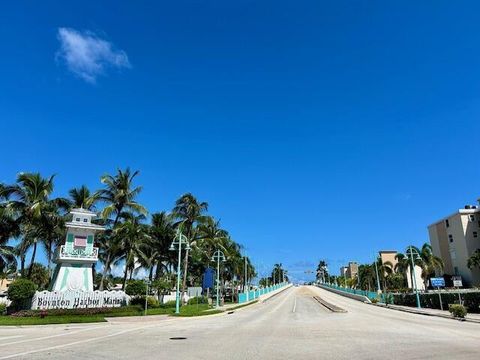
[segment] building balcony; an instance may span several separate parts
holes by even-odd
[[[76,248],[66,249],[65,245],[61,245],[58,253],[57,260],[62,261],[74,260],[79,261],[85,261],[92,262],[98,260],[98,248],[94,247],[88,250],[85,248]]]

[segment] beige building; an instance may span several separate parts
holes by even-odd
[[[465,206],[465,208],[459,210],[453,214],[438,221],[428,227],[430,241],[434,255],[440,257],[444,263],[444,273],[450,275],[461,275],[464,286],[476,286],[480,285],[480,269],[469,269],[467,265],[468,258],[472,255],[475,250],[480,248],[480,209],[476,206]]]
[[[346,276],[351,279],[355,278],[358,274],[358,264],[355,262],[349,262],[348,266],[346,268]]]
[[[383,251],[379,251],[379,255],[382,262],[384,264],[388,262],[392,264],[392,269],[395,273],[395,267],[398,262],[396,258],[395,258],[398,252],[394,250],[381,250]]]

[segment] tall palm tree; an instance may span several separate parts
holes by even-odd
[[[20,228],[19,224],[14,217],[13,214],[6,209],[6,204],[2,203],[0,206],[0,273],[2,273],[7,269],[14,267],[16,268],[17,264],[15,254],[15,250],[13,246],[7,245],[8,241],[12,238],[18,237],[20,234]]]
[[[113,227],[115,227],[124,212],[139,213],[137,214],[147,215],[147,210],[135,200],[142,190],[141,186],[134,187],[133,182],[139,171],[131,172],[130,168],[128,168],[124,171],[118,168],[116,175],[114,176],[107,174],[101,177],[101,181],[105,186],[105,188],[98,191],[95,196],[99,201],[103,201],[106,205],[102,212],[102,218],[107,219],[113,215]]]
[[[164,212],[152,214],[150,230],[151,245],[154,252],[152,255],[152,263],[156,269],[155,278],[160,279],[164,273],[168,271],[169,267],[175,260],[175,253],[169,250],[175,236],[174,224],[172,216]]]
[[[125,268],[122,289],[123,291],[125,289],[128,273],[128,271],[131,277],[138,258],[143,257],[142,248],[150,239],[148,227],[140,222],[146,218],[142,215],[135,216],[133,215],[126,216],[124,213],[125,220],[115,230],[116,235],[120,238],[122,243],[123,257],[125,261]]]
[[[220,221],[215,219],[210,216],[205,216],[204,220],[198,225],[198,234],[197,239],[198,245],[207,262],[211,259],[213,255],[216,250],[220,250],[225,253],[226,251],[224,244],[228,237],[229,236],[227,231],[220,228]]]
[[[21,225],[21,230],[23,235],[22,246],[17,248],[21,250],[20,257],[25,257],[25,253],[31,246],[33,249],[30,264],[34,263],[37,251],[37,245],[45,231],[43,227],[45,218],[49,216],[48,213],[57,208],[67,206],[67,201],[61,198],[51,199],[50,197],[53,191],[54,185],[53,186],[54,175],[44,179],[39,173],[20,173],[17,177],[16,184],[0,187],[0,197],[8,198],[7,208],[17,214],[17,219]],[[21,270],[23,275],[24,267],[24,262],[23,260]]]
[[[190,192],[183,195],[176,201],[175,206],[172,212],[173,216],[178,220],[177,226],[183,223],[183,229],[185,229],[187,239],[191,242],[195,237],[195,226],[204,219],[203,215],[208,209],[208,203],[204,202],[199,202]],[[185,292],[186,286],[189,258],[189,250],[186,250],[184,265],[184,270],[182,288],[182,294]]]
[[[114,239],[117,225],[125,216],[125,214],[134,214],[147,215],[147,210],[135,200],[143,188],[139,186],[134,187],[134,181],[139,172],[131,172],[130,167],[124,170],[118,169],[116,175],[111,175],[107,174],[101,177],[101,181],[105,187],[94,194],[93,197],[98,201],[105,203],[106,205],[102,211],[102,216],[106,224],[110,225],[101,238],[105,242],[115,242],[111,244],[98,245],[103,247],[104,251],[108,249],[113,251],[117,251],[117,247],[115,243],[119,239]],[[99,288],[103,290],[103,283],[113,261],[115,257],[116,253],[106,253],[104,263],[105,265],[102,274],[102,278]]]
[[[444,263],[442,259],[438,257],[433,254],[431,244],[425,243],[422,247],[420,251],[421,262],[422,272],[422,278],[424,282],[425,288],[427,290],[429,279],[435,275],[436,271],[443,271]]]
[[[83,184],[82,186],[77,188],[73,188],[69,190],[69,199],[71,208],[82,208],[86,210],[93,211],[95,210],[95,205],[99,200],[97,192],[92,194],[88,188]]]

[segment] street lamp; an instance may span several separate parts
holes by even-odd
[[[213,261],[217,261],[217,280],[216,299],[216,308],[219,308],[219,296],[220,278],[219,272],[220,270],[220,261],[225,262],[226,260],[225,256],[222,251],[218,250],[216,250],[212,258]]]
[[[181,256],[182,244],[186,245],[184,250],[191,250],[186,236],[182,234],[180,226],[179,226],[173,241],[169,249],[173,251],[178,247],[178,253],[177,276],[176,299],[176,309],[175,313],[179,315],[180,309],[180,284],[181,274],[180,276],[181,268]]]
[[[145,304],[144,314],[145,316],[147,315],[148,299],[148,288],[151,283],[152,282],[148,279],[145,279],[144,281],[146,285],[146,289]]]
[[[407,257],[410,257],[411,263],[411,272],[413,272],[414,290],[415,288],[417,307],[421,309],[421,305],[418,291],[416,277],[414,260],[414,256],[415,256],[415,260],[420,260],[421,258],[418,252],[410,246],[407,249],[406,253]]]

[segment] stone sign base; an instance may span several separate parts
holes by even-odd
[[[63,309],[93,308],[110,307],[118,307],[128,305],[130,297],[122,291],[61,291],[37,291],[32,300],[32,310]]]

